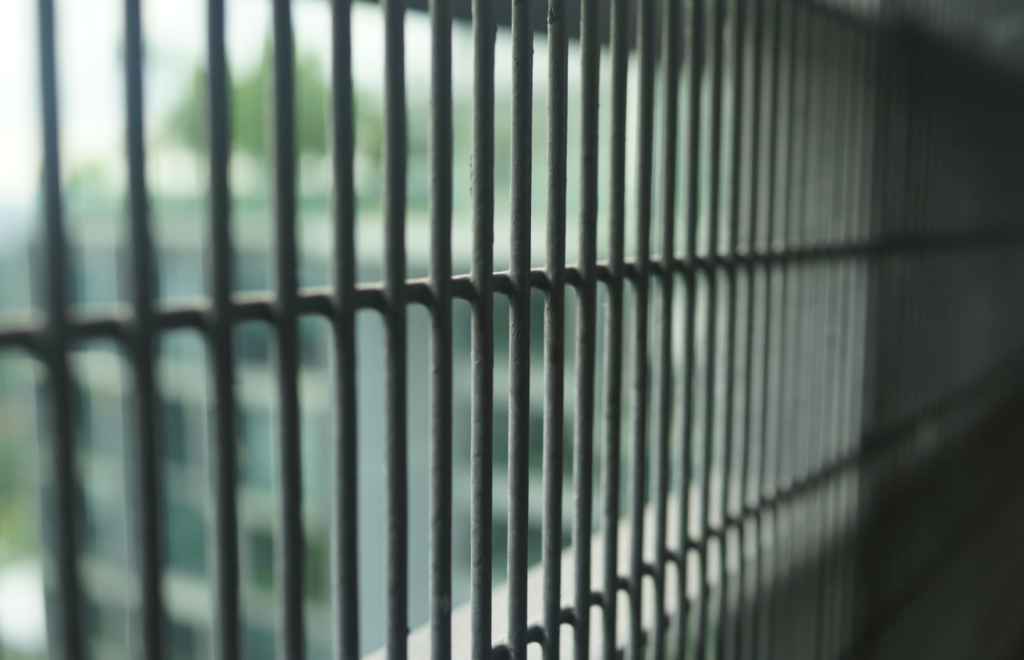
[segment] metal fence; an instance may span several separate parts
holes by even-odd
[[[1024,575],[1015,559],[1023,541],[1019,417],[1024,277],[1024,87],[1018,73],[910,26],[898,7],[821,6],[777,0],[548,1],[547,10],[548,153],[532,154],[533,37],[542,8],[513,0],[510,13],[487,0],[431,0],[430,276],[407,280],[405,257],[406,160],[403,2],[386,0],[384,184],[385,266],[382,284],[356,284],[349,2],[333,1],[332,144],[335,236],[334,285],[325,290],[298,289],[293,42],[289,0],[273,0],[275,289],[265,294],[237,294],[232,285],[229,99],[223,0],[208,2],[210,296],[198,306],[157,306],[143,143],[143,49],[139,0],[124,2],[132,291],[131,305],[103,317],[83,316],[68,305],[69,274],[62,206],[54,2],[39,0],[44,160],[46,314],[37,324],[0,329],[0,346],[30,349],[46,367],[51,446],[47,455],[51,654],[67,660],[86,656],[81,588],[70,345],[83,337],[113,337],[123,342],[133,368],[135,431],[130,458],[132,551],[137,560],[135,657],[157,659],[167,654],[162,572],[161,478],[153,347],[161,331],[199,329],[208,341],[216,414],[209,454],[215,658],[241,658],[233,324],[259,319],[274,327],[278,394],[276,579],[279,602],[278,658],[304,658],[302,497],[299,453],[298,318],[326,316],[334,330],[337,388],[331,571],[336,657],[354,660],[359,652],[356,311],[377,310],[386,327],[386,658],[452,657],[452,539],[452,305],[455,298],[472,303],[472,433],[470,654],[476,660],[498,653],[522,660],[533,642],[552,660],[569,648],[575,658],[784,658],[995,657],[1012,649]],[[406,373],[406,309],[415,303],[431,312],[430,648],[408,649],[408,531]],[[507,636],[492,636],[493,297],[510,299],[508,473]],[[511,270],[494,273],[494,50],[497,18],[512,27]],[[452,273],[452,130],[472,130],[473,258],[469,275]],[[530,326],[544,323],[543,493],[529,492]],[[453,18],[473,20],[473,126],[452,128],[451,27]],[[531,270],[531,167],[547,167],[546,267]],[[543,499],[542,608],[528,608],[528,501]],[[564,433],[566,287],[577,290],[573,433]],[[566,161],[581,158],[578,265],[566,265]],[[568,40],[579,37],[582,89],[579,126],[567,123]],[[597,103],[600,66],[611,68],[611,124],[601,135]],[[572,519],[571,592],[563,591],[563,515]],[[572,446],[573,511],[562,510],[563,452]],[[545,295],[544,318],[530,318],[531,289]],[[610,259],[597,261],[598,226],[606,226]],[[598,193],[607,185],[609,217],[598,219]],[[579,130],[581,154],[567,154],[567,133]],[[627,130],[636,130],[636,156],[626,156]],[[609,171],[598,171],[598,151],[608,149]]]

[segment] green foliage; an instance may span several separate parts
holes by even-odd
[[[247,74],[232,81],[231,96],[233,147],[255,158],[264,158],[269,154],[266,136],[271,135],[272,72],[273,64],[270,44],[265,47],[259,66]],[[316,58],[308,53],[297,58],[294,69],[295,93],[296,150],[301,153],[323,154],[327,151],[328,133],[328,111],[329,95]],[[198,66],[180,101],[173,108],[165,130],[170,139],[197,151],[205,151],[208,143],[206,120],[207,71]]]
[[[39,542],[37,523],[37,470],[32,433],[24,424],[26,412],[20,405],[24,402],[7,386],[6,380],[9,376],[9,365],[0,362],[0,441],[0,563],[38,554]]]
[[[101,162],[89,161],[79,165],[70,171],[64,184],[66,194],[77,199],[87,196],[95,195],[99,192],[107,192],[110,187],[108,168]]]

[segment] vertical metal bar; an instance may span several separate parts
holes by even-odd
[[[656,344],[657,406],[655,415],[654,448],[652,459],[655,512],[655,608],[652,647],[652,660],[662,660],[665,654],[666,620],[665,608],[667,549],[667,511],[669,482],[670,440],[673,411],[673,383],[675,363],[672,358],[673,306],[675,271],[675,221],[677,180],[679,56],[677,49],[680,35],[679,4],[676,0],[663,0],[661,48],[662,98],[662,118],[659,209],[661,228],[660,274],[658,315],[655,321],[657,336]],[[684,604],[685,595],[680,593],[679,608]],[[680,564],[678,570],[686,570]]]
[[[838,203],[845,177],[845,170],[841,161],[846,117],[840,115],[840,86],[848,79],[848,75],[841,75],[846,36],[833,21],[824,20],[821,25],[823,42],[822,47],[826,54],[820,76],[822,86],[821,135],[819,142],[819,156],[827,165],[818,172],[832,174],[822,179],[817,203],[818,229],[817,244],[826,245],[841,240],[840,228],[845,210]],[[808,475],[820,475],[835,460],[839,435],[834,426],[839,404],[835,395],[840,377],[837,365],[844,326],[837,323],[843,312],[839,297],[843,281],[843,261],[824,262],[825,275],[822,279],[818,326],[820,355],[818,371],[821,383],[815,407],[819,410],[816,426],[812,429],[818,438],[819,448]],[[812,586],[816,617],[814,635],[809,641],[811,657],[820,657],[827,642],[831,614],[829,603],[833,580],[832,569],[833,560],[832,537],[837,526],[835,506],[837,478],[831,477],[814,490],[817,510],[817,532],[814,551],[816,563]]]
[[[705,31],[704,0],[692,0],[690,4],[689,79],[689,88],[687,92],[687,116],[689,120],[686,137],[688,146],[685,191],[687,197],[684,220],[686,229],[685,260],[687,267],[682,273],[685,298],[683,346],[684,373],[682,377],[680,438],[681,452],[680,479],[680,511],[678,547],[678,590],[680,603],[675,624],[678,637],[678,653],[684,657],[689,654],[689,618],[691,605],[688,599],[688,558],[691,547],[690,524],[690,491],[693,484],[693,460],[695,401],[697,388],[695,363],[697,271],[695,267],[701,198],[701,132],[703,79],[705,62]]]
[[[71,660],[87,657],[82,626],[82,594],[77,562],[79,545],[76,517],[79,489],[75,465],[75,445],[72,415],[72,385],[67,356],[69,337],[66,314],[68,273],[68,255],[65,237],[60,176],[58,107],[53,0],[40,0],[38,5],[43,134],[43,189],[44,201],[47,322],[45,340],[45,359],[48,369],[52,426],[50,471],[53,491],[54,518],[52,550],[56,566],[57,608],[58,619],[48,625],[49,640],[56,643],[51,651],[55,657]]]
[[[708,571],[709,547],[711,538],[710,501],[714,450],[716,431],[715,426],[717,371],[717,339],[718,305],[717,282],[720,272],[716,257],[719,253],[720,189],[721,169],[723,58],[725,15],[725,0],[712,0],[711,48],[712,46],[709,148],[707,177],[708,185],[707,215],[708,219],[707,248],[712,265],[705,273],[707,316],[706,322],[705,391],[703,471],[701,503],[700,568],[701,590],[696,652],[698,660],[704,660],[707,651],[709,599],[711,594]]]
[[[764,249],[769,253],[782,250],[784,244],[776,239],[786,221],[782,189],[786,180],[786,163],[788,159],[788,110],[791,104],[787,90],[792,87],[792,9],[787,10],[788,19],[783,21],[784,5],[780,0],[773,2],[773,42],[771,50],[772,84],[770,94],[767,195]],[[778,492],[779,437],[778,410],[782,342],[784,334],[785,283],[784,268],[768,263],[765,272],[766,311],[764,344],[765,348],[761,408],[761,453],[763,457],[759,472],[758,487],[761,503],[771,503]],[[776,506],[762,508],[758,516],[759,545],[766,551],[758,553],[758,591],[764,593],[764,603],[755,608],[755,626],[758,648],[763,648],[766,657],[772,658],[774,624],[773,617],[778,588],[773,562],[776,554],[776,549],[767,550],[765,538],[775,540]],[[782,59],[784,48],[786,55],[785,67]],[[781,82],[785,71],[785,85]]]
[[[806,456],[806,417],[804,413],[807,363],[813,350],[807,319],[811,285],[810,270],[816,265],[808,262],[788,261],[785,265],[788,290],[785,310],[787,327],[784,357],[785,368],[783,386],[785,394],[782,413],[782,486],[785,492],[792,493],[782,508],[782,536],[781,569],[785,585],[783,591],[784,604],[780,610],[786,629],[784,652],[786,657],[799,658],[804,633],[804,617],[800,609],[803,599],[801,590],[804,585],[803,554],[809,523],[808,492],[793,493],[793,487],[800,482]],[[799,78],[790,143],[795,145],[791,158],[786,239],[789,247],[803,247],[805,239],[805,193],[808,174],[808,145],[810,141],[809,123],[813,120],[808,109],[811,93],[810,77],[813,66],[810,57],[810,44],[814,41],[809,12],[797,7],[798,21],[796,32],[798,43],[808,45],[795,51],[794,60]]]
[[[825,240],[830,244],[846,242],[850,207],[846,204],[851,172],[848,165],[851,149],[849,104],[852,73],[849,69],[851,42],[848,27],[838,24],[833,26],[835,42],[835,57],[831,62],[836,80],[833,103],[833,123],[829,134],[833,142],[822,150],[833,161],[832,196],[822,204],[821,210],[825,217],[832,216],[832,226]],[[824,381],[828,390],[824,394],[821,433],[828,443],[818,470],[825,470],[841,457],[845,428],[841,425],[843,409],[846,402],[842,387],[846,365],[844,346],[847,342],[851,321],[846,315],[849,306],[843,303],[848,297],[848,260],[837,260],[832,265],[836,280],[826,295],[831,312],[826,311],[824,317],[831,346],[827,349]],[[840,490],[843,476],[839,473],[824,485],[824,522],[826,529],[820,542],[823,553],[819,592],[821,615],[815,657],[828,657],[829,647],[833,644],[835,628],[835,602],[838,589],[838,559],[842,542]]]
[[[890,186],[887,181],[893,104],[893,34],[881,33],[869,43],[868,73],[872,90],[872,128],[866,137],[871,149],[869,161],[865,163],[865,185],[871,188],[863,233],[868,240],[883,240],[880,223]],[[879,281],[883,275],[877,253],[870,253],[864,260],[864,305],[866,317],[863,385],[859,396],[861,407],[861,423],[864,431],[868,432],[880,426],[876,392],[877,354],[881,352],[878,324],[879,309],[882,293]],[[857,477],[857,507],[855,523],[859,529],[850,571],[863,582],[870,580],[876,584],[877,567],[870,563],[866,547],[872,530],[866,529],[873,513],[874,498],[882,480],[878,458],[859,466]],[[873,604],[867,596],[868,584],[858,584],[849,604],[849,648],[854,649],[861,641],[874,617]],[[863,450],[862,440],[857,448]]]
[[[728,551],[731,526],[730,497],[734,475],[732,469],[733,464],[735,384],[735,356],[737,344],[737,318],[739,314],[737,290],[739,276],[735,262],[739,229],[742,175],[744,86],[744,48],[746,15],[745,0],[733,0],[732,7],[731,34],[728,38],[732,60],[732,106],[731,110],[729,174],[728,237],[724,250],[723,281],[726,287],[725,316],[725,341],[724,360],[722,365],[725,397],[723,404],[723,453],[721,487],[719,495],[721,534],[719,538],[719,605],[716,647],[717,658],[726,658],[726,635],[729,619],[730,584],[728,565]],[[737,528],[738,539],[742,539],[742,528]],[[727,38],[723,32],[721,39]]]
[[[852,219],[849,234],[850,240],[865,240],[868,236],[872,192],[869,169],[873,161],[873,141],[878,104],[873,97],[876,90],[872,73],[877,67],[873,62],[877,52],[873,35],[860,31],[855,36],[854,61],[860,62],[858,78],[863,86],[863,92],[852,106],[856,121],[852,169],[855,173],[851,191]],[[860,384],[864,370],[864,350],[855,350],[858,342],[865,337],[864,283],[867,278],[863,259],[853,259],[850,264],[851,280],[850,313],[852,317],[860,319],[847,349],[852,368],[844,384],[844,391],[850,402],[843,421],[849,430],[844,447],[844,455],[851,455],[860,449],[863,398]],[[851,537],[844,545],[841,560],[841,582],[843,589],[838,606],[837,643],[839,654],[847,653],[851,649],[856,631],[859,601],[855,584],[856,556],[858,536],[855,532],[859,517],[858,482],[862,468],[858,467],[849,474],[844,483],[844,506],[849,510],[842,525],[851,530]]]
[[[360,656],[359,622],[358,493],[358,454],[355,303],[356,270],[355,221],[353,100],[351,74],[351,9],[349,0],[335,0],[332,5],[332,118],[332,171],[334,195],[334,272],[336,311],[334,321],[337,391],[336,442],[334,450],[334,505],[332,523],[333,549],[331,554],[335,624],[335,659],[340,660],[357,660]]]
[[[762,645],[762,639],[767,637],[768,629],[764,623],[763,586],[765,580],[763,539],[768,528],[764,521],[768,511],[762,504],[767,501],[766,494],[767,467],[769,463],[768,404],[769,399],[768,388],[771,370],[773,269],[772,263],[765,263],[762,270],[763,290],[763,324],[761,328],[761,351],[758,357],[760,382],[757,391],[759,397],[756,420],[752,413],[747,423],[751,433],[756,433],[758,464],[750,464],[751,488],[744,505],[756,507],[753,518],[753,569],[751,603],[751,647],[753,657],[759,657],[766,647]],[[761,37],[768,50],[756,49],[756,57],[765,59],[757,64],[757,71],[767,70],[767,107],[756,122],[759,132],[763,125],[765,142],[765,175],[760,177],[761,168],[758,166],[752,179],[752,205],[760,212],[762,193],[764,197],[763,216],[759,212],[751,230],[751,244],[754,252],[763,253],[770,251],[774,204],[778,106],[780,43],[779,39],[780,13],[777,1],[759,0],[760,14],[770,12],[769,17],[760,19],[765,30],[770,30],[770,38]],[[755,144],[759,154],[761,142],[760,138]],[[754,83],[759,85],[760,74]],[[756,94],[759,103],[762,95]]]
[[[859,357],[851,348],[855,346],[858,315],[854,314],[858,290],[857,285],[858,268],[855,260],[844,264],[845,276],[840,293],[842,316],[839,324],[847,327],[840,355],[842,374],[838,395],[841,413],[838,417],[836,425],[840,436],[837,461],[845,460],[852,453],[857,430],[852,412],[854,408],[854,380],[853,375],[856,371],[854,361]],[[846,626],[845,616],[846,608],[852,586],[848,582],[847,574],[848,558],[853,540],[849,520],[851,470],[840,473],[836,499],[838,547],[835,563],[835,585],[833,599],[833,620],[829,647],[823,652],[828,657],[837,657],[845,652],[844,641]],[[851,215],[851,226],[858,219]]]
[[[451,660],[452,558],[452,367],[451,227],[453,182],[452,175],[452,58],[451,49],[452,11],[451,0],[432,0],[430,4],[431,22],[431,106],[429,142],[430,174],[429,208],[431,225],[430,284],[434,294],[431,342],[431,459],[430,569],[431,660]]]
[[[564,365],[564,308],[567,128],[567,78],[568,68],[565,0],[548,0],[547,24],[548,44],[548,94],[547,113],[548,125],[546,237],[546,272],[550,286],[545,299],[544,336],[544,429],[542,538],[543,590],[542,622],[545,634],[543,660],[559,660],[561,610],[560,593],[562,532]]]
[[[744,657],[744,629],[748,607],[752,621],[756,621],[757,595],[756,569],[753,594],[747,598],[747,510],[760,505],[756,488],[759,484],[754,476],[758,461],[764,461],[763,448],[755,449],[754,433],[755,327],[757,319],[757,285],[759,268],[750,260],[745,266],[746,286],[746,299],[741,303],[746,309],[744,326],[746,335],[743,344],[741,359],[744,365],[743,400],[744,406],[740,423],[740,463],[738,469],[739,489],[736,513],[740,522],[737,527],[739,552],[737,579],[740,592],[737,623],[732,644],[736,657]],[[749,189],[748,207],[742,208],[742,195],[734,198],[735,214],[747,216],[749,223],[748,254],[758,249],[757,242],[761,184],[760,168],[761,164],[762,86],[763,69],[765,0],[753,0],[751,79],[749,155]],[[758,514],[752,518],[753,526],[754,562],[758,561],[759,539]],[[750,645],[752,654],[756,652],[756,642],[752,639]],[[736,108],[742,107],[741,99],[737,99]],[[767,354],[762,344],[760,357]],[[766,289],[762,300],[767,298],[768,293]],[[770,78],[770,84],[775,84],[774,78]]]
[[[819,183],[816,197],[817,233],[815,245],[828,245],[834,241],[838,217],[834,199],[841,171],[838,161],[837,133],[841,130],[837,110],[840,76],[840,50],[842,38],[833,22],[824,17],[820,25],[823,55],[819,74],[820,96],[818,154]],[[817,445],[809,464],[807,479],[821,474],[832,460],[836,437],[830,425],[836,414],[833,394],[838,379],[833,367],[838,350],[837,337],[840,331],[834,324],[840,312],[836,293],[838,288],[841,263],[833,259],[821,263],[824,274],[818,279],[817,328],[819,353],[815,370],[820,386],[812,386],[813,401],[811,405],[818,413],[811,428],[812,442]],[[814,605],[814,632],[807,641],[808,654],[813,658],[819,656],[828,616],[827,597],[829,576],[830,548],[829,538],[834,522],[831,507],[835,492],[835,478],[828,478],[824,483],[812,489],[815,509],[812,553],[814,565],[810,588]]]
[[[512,4],[512,46],[513,50],[511,128],[511,183],[510,274],[514,291],[510,304],[509,349],[509,427],[508,468],[509,490],[508,530],[508,642],[513,658],[525,658],[527,643],[527,582],[529,519],[530,379],[530,299],[532,136],[533,35],[530,11],[531,3],[526,0],[515,0]]]
[[[599,0],[581,0],[580,38],[581,60],[581,115],[579,269],[583,285],[577,293],[576,383],[575,422],[573,539],[574,547],[574,608],[576,616],[574,630],[574,660],[590,660],[591,552],[592,516],[595,352],[596,334],[596,282],[598,187],[598,138],[600,66]]]
[[[129,476],[129,492],[133,494],[132,515],[132,544],[138,566],[141,628],[135,651],[144,657],[159,660],[163,654],[162,634],[164,615],[161,588],[162,561],[161,524],[162,475],[160,471],[156,415],[158,397],[154,381],[154,329],[152,305],[156,277],[152,253],[145,174],[142,73],[143,51],[139,0],[125,0],[125,56],[129,198],[132,281],[133,325],[129,340],[129,351],[134,373],[135,397],[135,440]]]
[[[530,11],[531,3],[526,0],[515,0],[512,5],[512,47],[513,51],[511,128],[511,184],[510,273],[514,291],[510,304],[509,349],[509,435],[508,462],[509,496],[508,527],[508,641],[513,659],[526,658],[527,636],[527,584],[529,517],[530,383],[530,356],[531,292],[529,279],[531,263],[531,211],[533,80],[533,36]]]
[[[820,432],[827,442],[820,461],[819,472],[836,463],[840,452],[843,431],[837,424],[841,416],[844,402],[841,395],[845,356],[842,350],[849,328],[849,319],[843,319],[846,311],[844,303],[848,264],[846,260],[837,260],[830,264],[833,273],[831,286],[826,290],[827,309],[823,317],[827,335],[823,369],[827,392],[823,392],[823,410]],[[830,73],[838,77],[832,92],[831,119],[828,136],[832,143],[822,149],[832,164],[834,173],[830,183],[831,196],[822,203],[822,213],[833,220],[824,241],[829,244],[844,243],[848,209],[844,204],[849,177],[847,162],[849,152],[849,118],[845,105],[848,98],[850,75],[847,66],[850,45],[848,32],[843,25],[830,25],[835,41]],[[819,542],[822,558],[818,596],[820,605],[819,633],[814,651],[816,658],[825,655],[834,631],[834,595],[837,588],[837,560],[839,552],[839,494],[842,475],[836,475],[823,486],[823,533]],[[846,73],[840,79],[839,72]]]
[[[782,251],[802,244],[803,210],[803,188],[806,175],[806,123],[810,34],[807,29],[809,9],[794,4],[789,37],[789,72],[785,167],[781,201],[782,217],[777,229]],[[776,489],[784,493],[791,492],[796,479],[800,451],[797,442],[801,429],[798,415],[800,375],[798,366],[802,352],[801,334],[803,327],[801,315],[806,277],[805,264],[786,259],[781,267],[780,336],[779,354],[781,395],[779,401]],[[804,526],[800,510],[803,498],[793,495],[776,507],[774,538],[776,583],[773,592],[775,616],[780,632],[775,649],[780,657],[790,657],[798,652],[798,616],[794,614],[796,586],[793,567],[798,565],[793,559],[799,536],[793,530]]]
[[[471,277],[476,293],[472,320],[471,503],[471,556],[472,660],[489,660],[491,652],[491,599],[493,406],[493,286],[494,144],[494,50],[495,26],[492,1],[472,0],[474,65],[473,84],[472,204],[473,221]]]
[[[880,233],[884,238],[906,236],[911,199],[914,132],[913,103],[916,82],[912,65],[913,54],[907,42],[894,36],[893,48],[888,54],[889,77],[887,91],[888,112],[886,142],[888,152],[883,166],[885,179],[882,206],[877,220]],[[903,377],[907,362],[901,340],[912,302],[907,294],[910,267],[906,258],[901,254],[882,255],[877,260],[880,273],[877,283],[878,291],[877,353],[873,358],[880,361],[873,393],[876,426],[894,423],[904,418]],[[868,567],[875,575],[879,588],[872,596],[871,625],[887,616],[901,589],[903,545],[905,541],[900,529],[900,514],[893,505],[901,502],[897,492],[903,455],[902,443],[888,449],[879,456],[877,503],[872,522],[875,532],[868,537],[870,544],[881,543],[892,550],[868,559]],[[900,635],[897,627],[894,634],[882,636],[878,644],[879,653],[892,657],[898,653]]]
[[[294,85],[292,31],[289,0],[275,0],[273,4],[274,111],[275,249],[276,298],[275,303],[278,402],[279,425],[277,443],[278,496],[275,558],[279,601],[279,621],[278,642],[279,658],[300,658],[304,656],[303,578],[304,540],[301,512],[300,418],[298,386],[298,318],[297,299],[298,271],[297,267],[295,191]]]
[[[622,321],[623,301],[625,224],[626,102],[630,29],[629,0],[611,0],[610,34],[611,50],[611,108],[609,182],[609,254],[608,267],[610,278],[607,289],[607,310],[605,336],[604,380],[604,425],[602,443],[603,483],[602,487],[603,589],[602,625],[603,629],[601,660],[617,660],[617,598],[619,587],[618,562],[618,537],[620,482],[622,375]]]
[[[936,61],[925,58],[918,50],[908,49],[907,57],[906,108],[906,127],[905,198],[900,216],[903,234],[916,237],[929,235],[933,219],[924,220],[930,166],[942,158],[934,152],[933,143],[934,130],[933,110],[942,103],[933,97],[931,77]],[[929,329],[946,325],[934,311],[929,315],[921,294],[921,284],[928,271],[928,254],[904,254],[898,257],[903,280],[899,287],[906,291],[901,327],[897,329],[903,362],[904,383],[897,395],[900,419],[910,418],[919,414],[924,385],[922,370],[925,342],[917,339],[925,336],[925,324]],[[925,560],[919,549],[914,520],[922,511],[912,495],[904,499],[905,505],[895,514],[900,544],[892,553],[894,581],[900,591],[904,590]],[[908,438],[896,450],[896,473],[899,481],[909,481],[919,477],[922,462],[928,459],[915,452],[918,439]],[[924,625],[909,623],[896,635],[897,652],[905,655],[921,643],[915,637]]]
[[[837,339],[832,410],[834,415],[831,423],[834,440],[832,454],[827,464],[837,464],[845,457],[849,428],[843,425],[849,405],[849,392],[845,385],[851,366],[847,349],[855,320],[850,315],[853,292],[853,272],[851,262],[837,263],[839,272],[832,303],[837,307],[836,327],[840,328]],[[824,657],[830,657],[839,653],[840,603],[844,590],[842,582],[842,556],[848,541],[845,537],[844,503],[843,499],[846,475],[841,472],[833,479],[829,517],[831,530],[826,542],[831,546],[832,556],[827,570],[824,612],[827,618],[823,625],[818,655]]]
[[[404,660],[407,655],[408,613],[408,494],[407,457],[405,251],[406,177],[406,117],[404,63],[404,0],[383,0],[385,46],[384,95],[384,191],[383,210],[385,242],[384,292],[386,297],[385,452],[386,524],[385,546],[386,586],[386,615],[385,632],[387,660]]]
[[[636,210],[637,243],[635,260],[636,274],[634,281],[634,330],[632,356],[632,394],[630,400],[631,433],[629,491],[630,513],[630,626],[629,659],[640,660],[644,652],[644,632],[642,628],[642,600],[644,571],[643,540],[647,453],[648,381],[648,317],[650,256],[650,234],[653,180],[653,144],[655,68],[655,0],[637,0],[637,38],[638,64]]]
[[[230,137],[230,105],[225,38],[224,0],[209,0],[207,29],[209,141],[210,249],[207,268],[211,275],[211,314],[208,332],[209,349],[215,396],[215,427],[209,452],[213,502],[209,536],[214,576],[214,660],[236,660],[240,657],[239,568],[237,493],[237,444],[234,348],[231,304],[232,276],[231,205],[229,183]]]
[[[798,297],[795,301],[796,327],[794,334],[794,399],[792,403],[793,439],[791,484],[802,484],[814,471],[821,441],[814,433],[817,419],[822,413],[816,394],[822,383],[815,377],[822,356],[820,315],[823,305],[821,290],[828,277],[821,262],[795,264],[798,281]],[[825,42],[820,14],[807,10],[803,31],[807,45],[801,53],[803,74],[803,116],[797,201],[795,240],[800,247],[814,247],[819,239],[823,220],[815,204],[823,181],[819,149],[822,129],[823,69],[826,63]],[[804,658],[809,645],[813,643],[818,612],[814,604],[815,560],[813,553],[819,526],[819,489],[809,489],[793,499],[800,514],[793,517],[794,534],[790,564],[795,570],[791,609],[794,624],[793,657]],[[802,609],[811,603],[809,613]]]

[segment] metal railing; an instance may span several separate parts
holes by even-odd
[[[0,346],[32,350],[47,368],[51,428],[50,476],[54,597],[49,620],[54,658],[85,657],[68,346],[83,337],[114,337],[124,342],[134,373],[136,427],[131,461],[133,554],[139,558],[137,656],[155,660],[167,654],[161,575],[161,478],[153,347],[159,333],[178,328],[200,329],[208,340],[216,415],[210,451],[215,658],[241,658],[233,325],[252,319],[275,328],[277,400],[276,580],[279,603],[278,658],[304,658],[302,497],[299,453],[298,318],[321,314],[334,328],[337,386],[331,569],[336,658],[359,658],[356,311],[378,310],[386,327],[386,657],[401,660],[409,653],[406,356],[406,306],[419,304],[431,311],[430,658],[449,660],[452,646],[452,305],[455,298],[472,303],[471,658],[501,653],[522,660],[532,642],[551,660],[570,647],[575,658],[749,657],[754,658],[965,657],[978,648],[960,638],[943,645],[943,625],[982,613],[1024,578],[1012,565],[1018,534],[1001,516],[1020,509],[1020,458],[1005,404],[1018,400],[1024,272],[1023,87],[1017,75],[885,19],[783,0],[581,0],[578,11],[582,90],[579,126],[567,123],[569,2],[549,0],[547,8],[547,154],[532,154],[533,3],[513,0],[510,15],[512,58],[511,269],[493,272],[495,5],[473,0],[472,267],[468,276],[452,272],[452,0],[431,0],[430,276],[407,280],[405,256],[406,131],[402,0],[385,0],[384,275],[382,284],[356,284],[349,2],[332,2],[332,145],[335,238],[334,285],[323,290],[298,288],[293,47],[289,0],[273,0],[275,289],[265,294],[235,294],[232,279],[229,99],[223,0],[208,2],[209,204],[211,294],[204,304],[176,307],[157,306],[143,143],[143,49],[139,0],[125,0],[126,74],[132,285],[131,305],[103,317],[80,316],[70,306],[62,201],[53,1],[39,0],[44,161],[46,315],[39,323],[0,329]],[[509,362],[507,636],[497,644],[492,634],[493,296],[510,299]],[[543,493],[529,493],[530,324],[544,323]],[[581,133],[579,262],[566,265],[567,134]],[[528,498],[543,498],[542,608],[528,612]],[[546,267],[531,270],[531,167],[547,167]],[[566,287],[576,288],[573,437],[564,435]],[[601,52],[607,42],[611,72],[611,130],[601,136],[598,115]],[[562,592],[562,518],[572,519],[573,592]],[[597,261],[599,188],[608,185],[608,261]],[[573,511],[562,511],[563,451],[572,441]],[[628,115],[635,112],[636,158],[626,158]],[[545,295],[544,319],[530,318],[530,291]],[[637,78],[635,107],[628,103],[631,52]],[[604,550],[600,566],[590,556],[595,532]],[[971,581],[979,566],[1005,571]],[[608,172],[598,171],[600,149],[610,152]],[[627,226],[635,233],[633,254],[626,258]]]

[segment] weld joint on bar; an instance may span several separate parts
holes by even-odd
[[[318,314],[329,319],[335,318],[335,306],[332,294],[332,289],[318,287],[315,289],[304,289],[299,291],[298,306],[300,314]]]
[[[547,272],[543,269],[539,268],[530,270],[529,279],[530,287],[549,294],[551,290],[551,282]]]
[[[168,330],[192,328],[202,331],[207,330],[210,325],[210,320],[203,309],[199,308],[184,308],[180,309],[171,309],[161,310],[155,315],[161,330]]]
[[[748,504],[744,504],[742,511],[742,516],[745,518],[753,518],[759,516],[763,509],[763,502],[761,506]]]
[[[254,293],[235,293],[232,297],[232,322],[262,321],[273,324],[275,320],[275,316],[272,302],[264,292]]]
[[[45,350],[45,343],[41,334],[41,330],[26,328],[24,329],[6,331],[4,334],[0,335],[0,348],[17,347],[34,354],[44,352]]]
[[[650,563],[643,563],[641,572],[643,576],[647,576],[653,579],[656,583],[661,581],[661,572],[658,566]]]
[[[571,285],[577,292],[582,291],[585,285],[585,281],[581,272],[578,266],[567,266],[564,271],[564,276],[566,284]]]
[[[539,625],[531,625],[527,630],[527,644],[536,643],[543,647],[546,643],[547,636],[545,630]]]
[[[405,291],[406,302],[410,304],[419,304],[431,311],[436,305],[437,296],[429,281],[425,279],[407,280]]]
[[[715,527],[713,528],[708,528],[706,531],[706,539],[716,539],[720,541],[724,539],[725,531],[725,527]]]
[[[131,321],[124,313],[112,317],[83,319],[74,325],[74,335],[80,339],[89,339],[107,337],[120,340],[124,340],[132,335],[130,327]]]
[[[567,624],[575,628],[577,625],[577,616],[573,607],[565,607],[561,609],[559,619],[561,624]]]
[[[387,312],[389,305],[381,289],[375,287],[361,286],[357,286],[354,292],[354,301],[356,309],[373,309],[383,314]]]
[[[464,300],[472,304],[476,301],[478,297],[476,289],[469,275],[462,275],[451,278],[451,293],[453,298]]]
[[[516,284],[509,271],[495,272],[492,277],[492,289],[494,293],[504,295],[511,302],[515,300],[520,293]]]
[[[603,610],[606,606],[603,592],[591,592],[590,599],[590,607],[599,607]]]
[[[695,256],[691,263],[691,268],[696,271],[713,272],[724,263],[724,257],[714,253],[710,253],[705,255]]]

